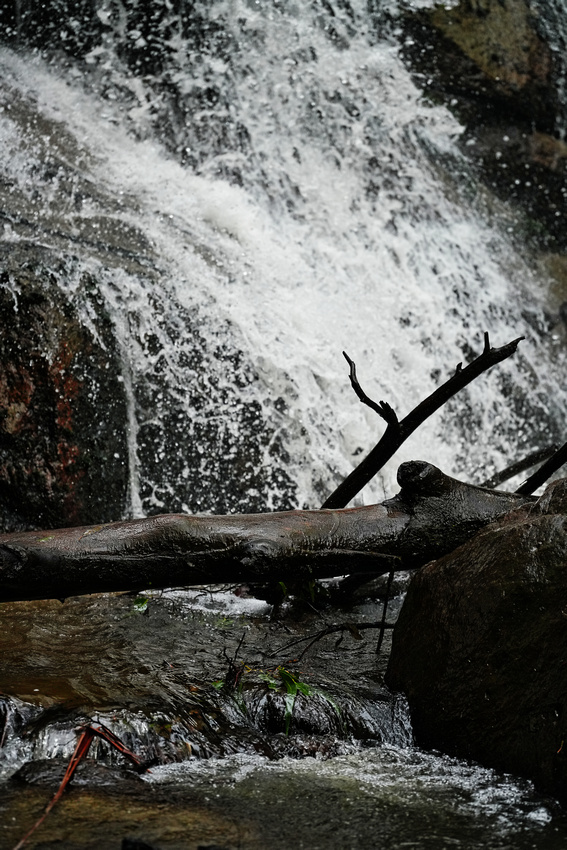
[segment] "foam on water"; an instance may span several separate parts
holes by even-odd
[[[468,831],[475,822],[479,832],[491,830],[491,840],[512,840],[505,847],[536,846],[529,843],[541,835],[539,830],[552,822],[555,813],[534,793],[530,783],[482,767],[437,754],[384,745],[367,751],[343,755],[327,760],[309,758],[299,761],[287,758],[271,763],[256,756],[238,755],[224,759],[221,764],[208,761],[194,761],[157,767],[143,777],[149,783],[172,785],[189,781],[193,787],[207,788],[213,799],[217,788],[224,789],[244,784],[248,790],[265,782],[285,781],[286,775],[292,775],[325,789],[328,782],[340,788],[346,799],[353,793],[361,799],[370,799],[378,806],[386,804],[391,813],[398,804],[411,820],[412,807],[418,799],[432,814],[429,830],[407,846],[425,847],[435,836],[435,813],[446,809],[462,819],[462,840],[465,847]],[[451,842],[447,834],[437,840]],[[515,842],[524,833],[526,842]],[[480,837],[472,833],[469,839]]]

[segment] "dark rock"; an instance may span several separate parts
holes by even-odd
[[[403,52],[416,71],[424,76],[425,89],[432,94],[448,95],[461,101],[461,108],[471,114],[483,111],[485,119],[497,116],[500,120],[505,112],[509,117],[550,132],[554,129],[559,100],[555,80],[553,51],[537,28],[537,18],[527,0],[462,0],[455,6],[436,5],[432,8],[407,14],[404,20],[406,35]]]
[[[73,774],[72,780],[73,786],[108,787],[114,788],[118,785],[122,786],[126,785],[138,788],[142,781],[134,771],[119,767],[111,767],[98,763],[91,759],[80,762]],[[64,777],[68,764],[68,759],[54,758],[52,759],[41,759],[25,763],[11,778],[9,781],[24,785],[45,785],[57,789]]]
[[[126,432],[126,402],[110,319],[105,315],[98,302],[95,282],[84,277],[81,297],[89,301],[90,328],[81,317],[72,296],[65,295],[53,275],[42,268],[38,252],[33,259],[24,251],[0,254],[0,508],[0,526],[5,530],[26,527],[49,527],[103,522],[121,516],[124,511],[128,480]]]
[[[462,0],[454,7],[439,6],[406,14],[403,19],[404,36],[402,55],[417,76],[418,83],[434,101],[445,103],[466,127],[460,141],[461,150],[477,168],[477,176],[500,198],[528,215],[523,228],[536,245],[565,247],[565,231],[561,223],[567,188],[565,176],[565,145],[560,137],[565,120],[565,108],[561,96],[561,82],[564,72],[560,65],[559,54],[550,43],[534,5],[527,0]]]
[[[567,587],[565,556],[567,545],[567,479],[553,483],[535,505],[516,509],[451,554],[422,568],[413,578],[393,636],[393,646],[386,677],[388,686],[407,695],[417,743],[532,779],[540,789],[567,801]]]
[[[197,850],[231,850],[228,847],[219,845],[211,845],[207,844],[209,845],[198,845]]]
[[[139,839],[126,837],[122,841],[121,850],[158,850],[155,845],[151,845]]]
[[[546,249],[563,250],[567,244],[567,236],[562,223],[567,193],[567,144],[550,134],[536,131],[521,124],[515,125],[506,121],[467,127],[459,146],[475,167],[476,173],[496,195],[527,214],[523,227],[531,242]]]

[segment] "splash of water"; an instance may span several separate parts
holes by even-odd
[[[58,279],[64,293],[80,302],[85,276],[96,280],[100,298],[112,315],[122,357],[129,406],[131,513],[171,510],[261,510],[319,503],[379,437],[383,426],[352,397],[341,352],[344,348],[358,363],[360,378],[369,394],[387,400],[403,415],[451,373],[456,363],[480,351],[485,329],[497,346],[523,333],[527,338],[518,357],[482,379],[415,435],[361,498],[371,502],[395,491],[394,473],[400,461],[419,456],[453,473],[479,481],[487,471],[560,434],[563,359],[546,338],[545,288],[514,241],[515,222],[486,213],[486,199],[455,145],[462,129],[445,108],[426,104],[398,58],[393,4],[371,12],[363,2],[301,6],[239,1],[198,4],[199,30],[179,16],[156,18],[152,46],[168,48],[148,69],[148,34],[136,17],[136,4],[103,3],[97,13],[103,32],[78,63],[51,61],[3,49],[0,60],[6,95],[0,128],[0,152],[12,209],[2,237],[9,243],[48,245],[73,262]]]

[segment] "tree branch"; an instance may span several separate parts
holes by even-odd
[[[496,473],[477,486],[492,489],[499,487],[502,483],[550,458],[557,452],[558,448],[557,444],[553,444],[543,449],[536,450],[522,459],[511,464],[504,469]]]
[[[352,388],[362,403],[364,403],[376,412],[392,427],[398,427],[399,424],[397,415],[392,407],[386,402],[382,400],[377,403],[370,399],[362,389],[358,381],[355,363],[344,350],[343,355],[349,364],[350,368],[350,372],[349,376]]]
[[[565,443],[531,476],[517,489],[516,493],[522,495],[530,495],[543,484],[562,466],[567,462],[567,443]]]
[[[314,644],[328,635],[339,632],[341,635],[347,632],[353,636],[360,640],[361,636],[356,633],[368,629],[380,629],[382,634],[386,630],[390,630],[395,628],[395,623],[387,623],[383,617],[380,621],[374,622],[346,623],[329,625],[318,631],[302,637],[294,639],[267,656],[268,658],[280,656],[284,652],[304,642],[309,641],[308,645],[302,651],[296,660],[300,661],[308,651]],[[341,637],[337,644],[341,642],[342,636]]]
[[[391,407],[383,402],[372,402],[361,389],[357,381],[355,365],[349,357],[345,356],[350,365],[350,377],[354,390],[361,401],[369,406],[388,422],[387,428],[379,442],[361,462],[324,502],[322,508],[341,508],[346,506],[354,497],[376,474],[395,453],[407,438],[430,416],[441,407],[453,396],[488,369],[511,356],[517,349],[518,343],[525,337],[520,337],[499,348],[491,348],[488,333],[484,333],[484,351],[464,368],[458,364],[453,375],[400,421]]]

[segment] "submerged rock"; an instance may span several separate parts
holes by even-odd
[[[76,767],[72,780],[74,786],[81,785],[100,787],[112,787],[129,785],[136,789],[142,781],[138,774],[131,769],[115,766],[110,767],[95,761],[91,758],[83,761]],[[47,785],[56,790],[60,786],[68,767],[68,760],[60,757],[50,759],[40,759],[26,763],[9,778],[11,782],[26,785]]]
[[[567,571],[564,566],[567,543],[567,479],[553,483],[535,505],[517,509],[449,555],[424,567],[413,579],[395,631],[386,680],[389,686],[407,695],[417,743],[531,778],[540,789],[567,801],[567,643]]]

